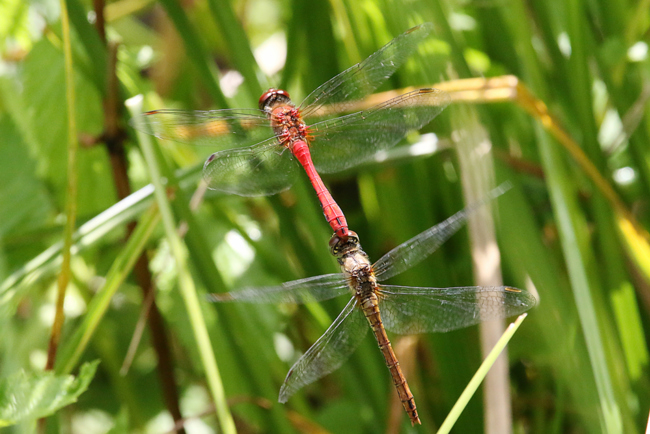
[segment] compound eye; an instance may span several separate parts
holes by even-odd
[[[338,246],[341,240],[340,239],[336,233],[334,233],[331,238],[329,242],[329,247],[332,254],[334,255],[339,251]]]
[[[353,231],[349,231],[348,236],[348,242],[351,243],[355,244],[359,244],[360,241],[358,236],[356,232]]]
[[[272,104],[279,99],[289,101],[290,97],[288,92],[284,90],[271,88],[263,94],[260,98],[258,103],[260,110],[266,111],[267,107]]]
[[[269,100],[269,99],[273,97],[277,91],[277,90],[272,88],[262,94],[260,98],[258,103],[261,110],[264,110]]]

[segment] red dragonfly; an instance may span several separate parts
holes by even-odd
[[[298,390],[340,367],[362,341],[370,325],[383,355],[400,399],[413,425],[420,423],[413,395],[402,372],[385,330],[405,334],[428,332],[444,332],[469,326],[487,320],[520,314],[534,306],[537,300],[526,291],[506,286],[494,287],[474,286],[451,288],[409,287],[379,283],[404,271],[418,263],[431,254],[466,223],[468,215],[488,200],[502,193],[504,189],[495,189],[489,198],[460,212],[393,249],[372,265],[360,245],[358,236],[352,230],[345,240],[334,234],[330,242],[330,251],[337,258],[342,272],[288,282],[276,287],[248,288],[235,292],[209,295],[210,300],[219,302],[234,301],[253,303],[303,303],[330,299],[343,294],[353,295],[347,305],[328,329],[291,368],[280,390],[279,401],[284,403]]]
[[[359,100],[370,94],[403,64],[432,29],[430,22],[411,29],[394,39],[362,62],[349,68],[314,90],[298,107],[294,104],[285,90],[269,89],[259,99],[259,109],[232,109],[207,111],[155,110],[142,114],[143,131],[161,138],[213,146],[222,150],[211,155],[203,167],[204,178],[210,189],[246,196],[275,194],[288,188],[298,166],[290,161],[294,155],[306,172],[317,194],[327,221],[338,236],[347,237],[348,228],[344,215],[321,180],[318,172],[329,173],[343,170],[366,161],[378,151],[392,147],[404,137],[408,131],[420,129],[441,112],[449,102],[449,96],[441,90],[428,88],[407,93],[366,110],[325,120],[318,112],[325,106],[335,105],[340,111],[345,111],[352,101]],[[313,117],[322,119],[313,123],[309,123]]]

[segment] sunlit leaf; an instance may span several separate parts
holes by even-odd
[[[95,374],[99,360],[93,362],[85,363],[81,368],[77,377],[66,375],[57,375],[52,372],[28,373],[22,371],[0,381],[0,427],[16,424],[20,422],[49,416],[58,410],[76,401],[79,396],[87,389]]]

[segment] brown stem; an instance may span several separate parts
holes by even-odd
[[[96,15],[95,20],[95,26],[99,34],[101,41],[106,45],[105,22],[104,16],[104,12],[105,0],[93,0],[93,7]]]

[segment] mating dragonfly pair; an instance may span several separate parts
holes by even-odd
[[[410,131],[420,129],[441,112],[449,102],[448,94],[436,89],[422,89],[399,96],[368,110],[318,121],[308,125],[309,116],[319,116],[323,107],[334,105],[344,111],[350,102],[361,99],[370,94],[402,65],[431,31],[431,24],[424,24],[408,30],[362,62],[341,73],[315,90],[296,108],[286,91],[271,89],[261,96],[258,110],[226,110],[204,111],[155,110],[141,115],[143,130],[160,138],[209,144],[224,149],[211,155],[204,164],[204,178],[209,188],[245,196],[273,194],[288,188],[298,166],[291,161],[293,156],[303,166],[316,192],[326,218],[334,232],[330,244],[330,252],[337,258],[342,272],[288,282],[278,287],[248,288],[236,292],[211,295],[215,302],[236,301],[254,303],[301,303],[325,300],[344,294],[352,294],[350,301],[327,331],[291,368],[280,391],[279,401],[284,403],[298,390],[340,367],[365,336],[369,323],[381,350],[405,410],[413,424],[420,423],[413,397],[385,331],[406,334],[450,331],[486,320],[519,314],[534,306],[536,301],[528,292],[510,287],[421,288],[379,284],[424,260],[465,224],[470,213],[502,193],[504,189],[497,189],[483,202],[471,206],[395,248],[373,264],[362,250],[358,235],[349,229],[343,213],[321,180],[319,173],[339,171],[366,161],[378,151],[394,146]]]

